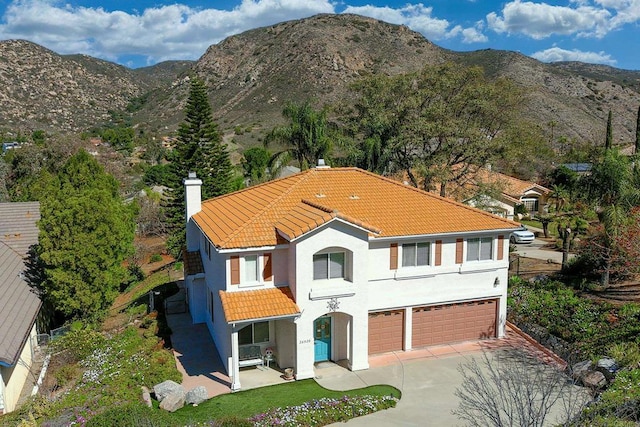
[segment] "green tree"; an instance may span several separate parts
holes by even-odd
[[[114,127],[108,128],[101,132],[101,137],[104,141],[109,143],[116,151],[123,151],[129,154],[133,151],[135,134],[134,129],[128,126],[119,125]]]
[[[330,153],[331,147],[329,133],[329,125],[326,108],[316,112],[312,105],[307,101],[301,104],[288,101],[281,114],[289,120],[289,124],[276,127],[269,132],[265,139],[265,148],[276,142],[285,147],[272,155],[271,164],[274,169],[284,166],[293,158],[303,171],[316,164],[320,158],[324,158]]]
[[[439,184],[441,196],[446,194],[446,187],[449,182],[458,181],[467,174],[469,168],[481,166],[501,156],[508,141],[501,135],[511,122],[520,98],[520,93],[510,81],[503,79],[488,81],[480,67],[466,68],[451,64],[423,68],[420,72],[390,77],[376,76],[359,81],[353,88],[357,95],[356,105],[348,121],[356,126],[350,130],[359,141],[361,165],[378,172],[400,170],[406,173],[412,185],[429,190]]]
[[[95,318],[108,308],[117,294],[119,286],[128,276],[122,263],[133,251],[133,241],[135,226],[135,205],[125,205],[118,193],[119,183],[110,175],[106,174],[96,160],[82,149],[64,164],[59,173],[48,177],[45,194],[41,201],[41,214],[39,243],[36,250],[38,266],[44,279],[39,286],[44,299],[67,318]]]
[[[270,177],[268,168],[271,155],[268,150],[262,147],[253,147],[246,150],[243,154],[242,165],[244,177],[249,180],[253,184],[259,183],[269,179]]]
[[[640,106],[638,109],[636,127],[635,139],[634,154],[640,154],[639,152],[640,148]]]
[[[612,131],[612,112],[613,111],[609,110],[607,122],[606,134],[605,149],[607,150],[611,149],[612,145],[613,136]]]
[[[187,177],[189,171],[194,171],[203,182],[202,195],[204,199],[215,197],[232,191],[234,187],[233,170],[228,153],[212,117],[212,110],[207,95],[206,87],[203,81],[197,78],[192,78],[187,103],[185,109],[185,119],[179,126],[176,146],[171,156],[172,182],[172,195],[167,215],[169,222],[170,236],[167,243],[168,248],[174,256],[178,256],[185,243],[185,215],[183,179]]]
[[[591,174],[584,179],[586,190],[586,201],[591,203],[597,211],[601,226],[601,236],[593,240],[594,244],[600,243],[600,256],[603,261],[603,266],[601,274],[601,282],[605,287],[609,284],[615,246],[621,231],[629,219],[629,212],[635,207],[640,205],[640,179],[636,169],[632,168],[629,159],[617,150],[610,149],[606,151],[603,159],[592,167]]]

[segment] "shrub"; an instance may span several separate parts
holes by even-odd
[[[162,256],[159,254],[153,254],[150,258],[149,262],[152,263],[159,262],[163,260]]]

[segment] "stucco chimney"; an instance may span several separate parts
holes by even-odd
[[[185,193],[186,221],[188,222],[193,215],[201,211],[201,191],[202,181],[197,177],[195,172],[189,172],[188,177],[182,180],[185,188]]]
[[[201,211],[201,192],[202,180],[198,179],[195,172],[189,172],[187,178],[183,179],[185,199],[186,240],[187,250],[197,250],[199,243],[198,228],[189,220],[192,216]]]

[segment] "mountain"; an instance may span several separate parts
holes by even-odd
[[[176,74],[192,64],[182,61],[175,64],[159,64],[148,69],[132,70],[122,66],[85,55],[60,55],[36,44],[22,40],[0,41],[0,98],[2,108],[0,115],[0,128],[13,131],[25,131],[41,129],[51,132],[78,132],[111,119],[110,111],[124,110],[131,100],[161,86],[166,87],[174,78]]]
[[[0,98],[5,108],[0,113],[0,127],[43,128],[65,132],[79,130],[109,119],[109,110],[122,110],[132,101],[138,101],[132,119],[137,126],[153,133],[165,134],[175,129],[181,120],[188,89],[188,73],[194,73],[207,82],[215,119],[233,150],[259,144],[267,131],[282,121],[281,112],[285,102],[311,99],[318,106],[350,101],[349,84],[371,73],[398,74],[417,70],[424,66],[450,61],[466,65],[481,65],[489,76],[504,76],[513,80],[524,89],[527,95],[523,105],[527,117],[537,123],[551,135],[598,143],[604,140],[608,110],[613,110],[614,142],[628,146],[635,138],[636,115],[640,101],[640,71],[621,70],[606,66],[577,63],[546,64],[518,53],[491,49],[469,52],[454,52],[438,47],[407,27],[355,15],[337,15],[321,15],[248,31],[228,38],[210,47],[197,62],[175,61],[135,70],[85,56],[61,56],[29,42],[19,41],[0,42]]]

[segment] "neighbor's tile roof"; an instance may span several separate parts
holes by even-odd
[[[192,217],[216,247],[229,249],[268,246],[286,242],[281,233],[292,239],[301,235],[335,218],[341,218],[364,228],[379,237],[433,234],[516,228],[516,223],[447,199],[407,186],[403,184],[357,168],[318,168],[202,202],[202,210]]]
[[[275,288],[233,292],[219,291],[220,296],[226,320],[228,323],[248,320],[288,316],[292,316],[300,314],[300,310],[294,301],[289,287],[277,287]]]
[[[0,241],[8,245],[14,250],[24,257],[27,253],[30,247],[38,242],[38,238],[39,230],[37,226],[37,221],[40,220],[40,206],[39,202],[12,202],[8,203],[0,203]]]
[[[22,255],[0,241],[0,362],[12,366],[16,364],[36,319],[41,303],[39,298],[23,277],[25,267]]]

